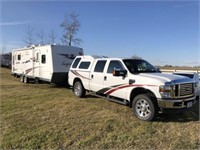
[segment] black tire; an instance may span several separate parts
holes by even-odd
[[[73,91],[75,95],[76,96],[80,98],[85,96],[86,91],[83,86],[81,82],[82,81],[75,81],[74,85],[73,86]]]
[[[133,99],[132,106],[133,112],[136,117],[141,120],[146,121],[152,121],[155,117],[157,115],[157,111],[156,107],[157,108],[153,101],[153,99],[147,94],[141,94],[137,96]]]
[[[20,80],[23,84],[24,80],[24,76],[22,74],[20,77]]]
[[[35,82],[36,84],[40,84],[42,82],[38,79],[40,78],[35,78]]]
[[[24,79],[24,83],[29,83],[29,78],[25,76]]]

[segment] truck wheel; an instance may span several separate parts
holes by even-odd
[[[150,121],[154,119],[156,115],[157,111],[156,112],[156,107],[150,97],[146,94],[142,94],[137,96],[133,99],[132,106],[133,112],[136,117],[142,120],[146,121]]]
[[[25,76],[24,79],[24,83],[29,83],[29,78]]]
[[[80,97],[78,98],[84,97],[86,92],[81,82],[82,81],[76,81],[74,84],[73,89],[75,96]]]

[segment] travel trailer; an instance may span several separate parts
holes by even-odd
[[[27,83],[31,80],[35,80],[36,82],[45,81],[52,83],[58,84],[63,83],[67,83],[68,72],[71,64],[74,58],[79,55],[83,55],[83,49],[81,48],[69,46],[55,45],[44,45],[42,46],[33,46],[25,48],[15,49],[12,52],[12,75],[16,76],[21,78],[21,82]]]

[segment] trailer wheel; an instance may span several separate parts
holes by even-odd
[[[40,84],[42,82],[38,79],[40,78],[35,78],[35,82],[36,84]]]
[[[149,95],[145,94],[141,94],[137,96],[133,99],[132,106],[133,112],[136,117],[142,120],[147,121],[152,121],[155,117],[157,113],[156,107],[154,103],[150,97]]]
[[[74,85],[73,86],[73,91],[75,95],[76,96],[80,98],[85,96],[86,91],[83,86],[81,82],[82,81],[75,81]]]
[[[24,80],[24,76],[22,74],[20,77],[20,80],[23,84]]]
[[[24,83],[29,83],[29,78],[25,76],[24,79]]]

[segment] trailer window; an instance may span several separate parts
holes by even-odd
[[[21,60],[21,55],[17,55],[17,60]]]
[[[42,57],[41,61],[44,65],[46,62],[46,55],[42,55],[41,57]]]
[[[36,56],[36,61],[40,60],[39,59],[39,53],[37,51]]]
[[[12,63],[13,61],[13,66],[15,61],[15,59],[14,61],[15,57],[13,55]]]
[[[72,67],[72,68],[76,68],[81,59],[82,58],[76,58],[76,59],[73,64]]]
[[[90,62],[81,62],[80,66],[79,64],[79,69],[88,69],[90,65]]]
[[[103,72],[106,62],[106,60],[99,60],[96,64],[94,71],[95,72]]]

